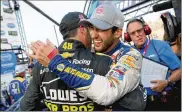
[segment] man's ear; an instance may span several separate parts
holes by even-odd
[[[79,27],[79,37],[80,39],[84,39],[86,34],[86,28],[83,27]]]
[[[119,39],[122,35],[122,29],[117,29],[114,34],[114,37]]]

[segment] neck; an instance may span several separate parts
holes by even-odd
[[[141,49],[143,45],[135,45],[137,49]]]
[[[111,47],[110,47],[104,52],[102,53],[106,54],[106,53],[111,51],[117,44],[119,41],[119,39],[115,39],[117,40],[114,40],[114,42]]]

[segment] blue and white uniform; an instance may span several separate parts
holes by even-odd
[[[25,92],[27,87],[27,82],[28,84],[27,80],[23,79],[25,78],[19,77],[18,76],[16,77],[10,82],[9,87],[9,91],[11,98],[12,96],[12,101],[14,102],[19,101],[17,100],[23,96]]]

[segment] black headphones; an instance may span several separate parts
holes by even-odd
[[[142,19],[135,19],[137,18],[130,20],[127,24],[127,30],[129,25],[129,24],[136,21],[141,23],[143,25],[144,31],[146,35],[150,35],[152,30],[151,29]],[[128,42],[131,42],[131,39],[128,32],[125,32],[124,35],[124,40]]]

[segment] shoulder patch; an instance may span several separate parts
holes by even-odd
[[[60,55],[64,58],[66,58],[73,57],[74,53],[65,52],[61,54]]]

